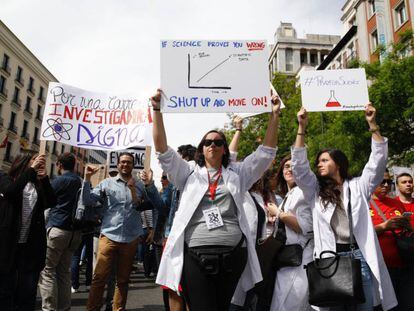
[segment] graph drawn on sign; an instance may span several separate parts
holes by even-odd
[[[191,55],[187,54],[188,60],[187,58],[188,68],[188,88],[193,89],[218,89],[227,90],[231,89],[231,86],[227,86],[223,85],[222,86],[214,85],[210,85],[204,84],[209,78],[213,77],[216,72],[226,66],[229,62],[233,55],[231,55],[219,61],[208,68],[208,69],[201,72],[193,69],[195,64],[191,62]],[[199,59],[206,58],[210,55],[205,55],[204,53],[200,53]],[[196,54],[193,58],[197,58]]]

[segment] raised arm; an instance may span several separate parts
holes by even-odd
[[[239,116],[235,116],[233,120],[233,125],[235,129],[235,132],[231,141],[229,145],[229,151],[233,153],[237,153],[238,151],[238,147],[243,127],[243,118],[242,118]]]
[[[366,106],[365,113],[365,117],[367,122],[369,126],[369,130],[372,134],[371,149],[371,153],[368,161],[364,168],[361,176],[358,180],[359,185],[368,200],[370,199],[371,195],[380,182],[382,181],[388,158],[388,143],[387,139],[381,136],[378,126],[375,119],[376,115],[376,110],[370,103]]]
[[[312,171],[310,167],[305,146],[305,135],[306,127],[308,123],[308,118],[306,110],[303,106],[297,114],[298,123],[299,123],[297,134],[294,146],[291,151],[292,155],[292,172],[295,178],[295,181],[297,185],[303,192],[306,199],[310,199],[314,196],[317,189],[318,185],[317,179],[315,175]]]
[[[94,189],[92,191],[90,181],[92,176],[100,169],[98,168],[93,168],[89,166],[88,166],[86,170],[85,177],[82,187],[82,203],[87,206],[95,206],[97,203],[104,204],[104,193],[105,192],[101,191],[102,182]]]
[[[162,90],[158,89],[155,95],[150,98],[152,104],[153,110],[153,137],[155,149],[158,152],[162,153],[166,152],[168,148],[167,144],[167,140],[165,130],[163,119],[160,109],[160,103],[162,94]]]
[[[272,111],[270,114],[269,121],[264,139],[263,144],[265,146],[273,148],[277,147],[278,137],[279,115],[280,113],[280,100],[278,96],[274,95],[272,97]]]

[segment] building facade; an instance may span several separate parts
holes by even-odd
[[[379,45],[386,47],[388,51],[391,44],[398,42],[400,34],[410,29],[414,29],[414,22],[412,16],[412,9],[414,5],[414,0],[347,0],[342,8],[342,16],[341,20],[344,28],[344,34],[340,41],[317,69],[332,69],[347,68],[350,61],[354,59],[369,63],[379,60],[386,55],[386,52],[378,55],[377,50]],[[413,51],[407,51],[407,55],[413,54]]]
[[[334,35],[306,34],[306,38],[298,38],[296,31],[292,24],[282,22],[275,34],[275,44],[272,46],[269,61],[269,69],[270,79],[272,80],[275,72],[280,72],[285,74],[294,75],[299,71],[301,67],[305,65],[310,66],[317,67],[330,52],[334,46],[334,45],[338,43],[341,37]]]
[[[40,144],[39,140],[45,102],[49,82],[58,82],[56,78],[14,34],[0,19],[0,168],[6,171],[10,168],[11,164],[17,155],[22,152],[39,150]],[[47,171],[52,177],[56,172],[56,164],[57,156],[64,152],[72,151],[78,157],[77,170],[82,175],[87,159],[86,150],[69,146],[55,141],[48,141],[46,145]]]

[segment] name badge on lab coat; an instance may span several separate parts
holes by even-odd
[[[221,227],[224,225],[221,215],[221,214],[217,206],[213,206],[213,207],[203,211],[204,216],[207,227],[210,230]]]

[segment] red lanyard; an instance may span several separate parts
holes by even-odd
[[[219,180],[222,174],[222,171],[221,166],[220,168],[216,174],[213,177],[217,175],[217,179],[212,183],[211,182],[210,175],[208,171],[207,169],[208,177],[209,186],[210,198],[213,202],[214,201]]]

